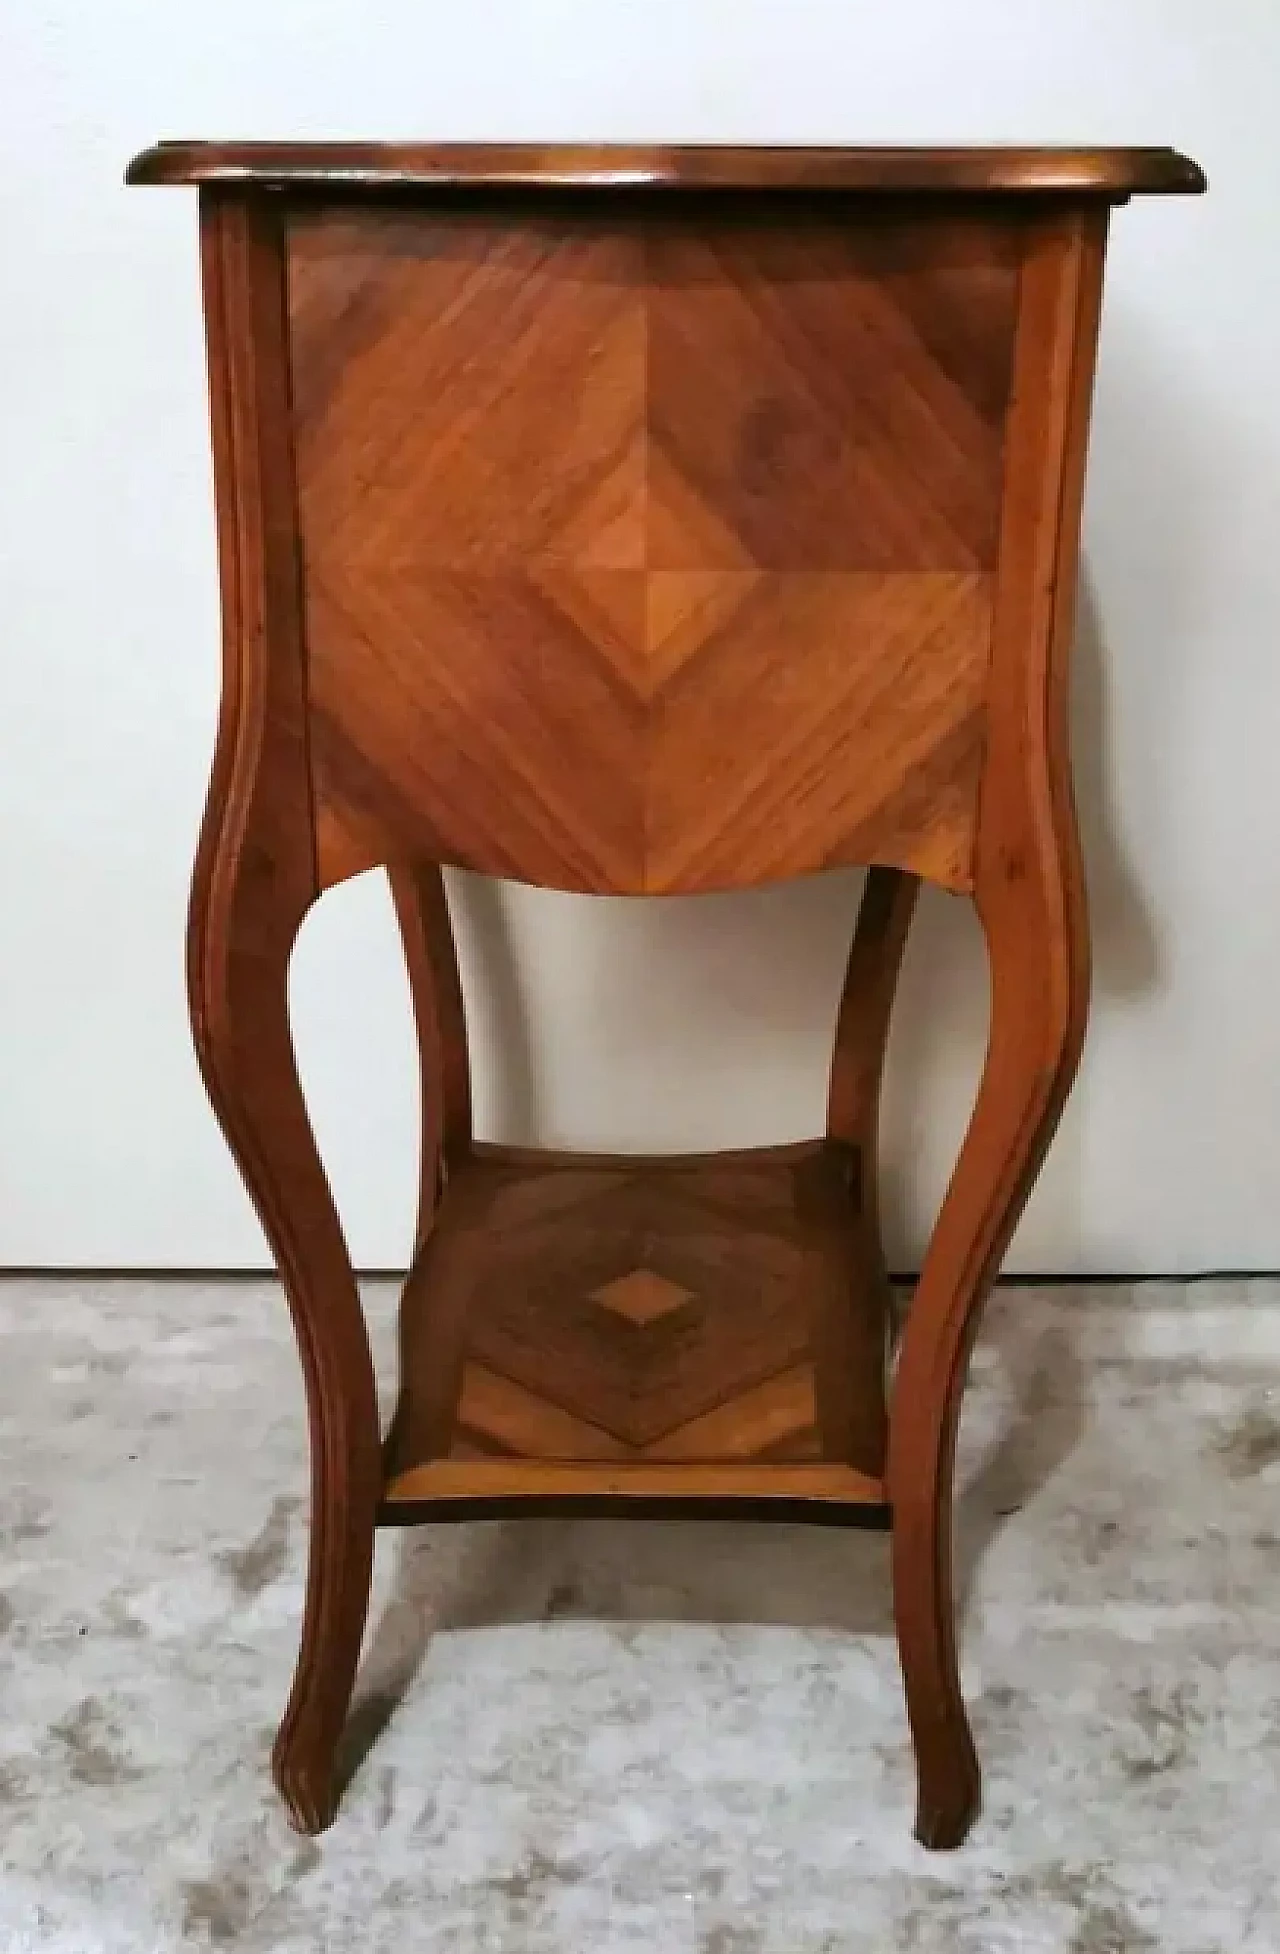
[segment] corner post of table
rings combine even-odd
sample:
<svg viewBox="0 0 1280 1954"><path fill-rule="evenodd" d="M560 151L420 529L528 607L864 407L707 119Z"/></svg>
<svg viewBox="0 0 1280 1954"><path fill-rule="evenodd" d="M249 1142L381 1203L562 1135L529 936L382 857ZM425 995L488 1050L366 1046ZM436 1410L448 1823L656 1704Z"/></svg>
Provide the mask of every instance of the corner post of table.
<svg viewBox="0 0 1280 1954"><path fill-rule="evenodd" d="M459 1165L471 1148L472 1126L469 1058L464 1007L451 919L441 870L435 863L417 858L392 861L388 872L410 990L419 1055L420 1109L419 1199L414 1254L420 1258L450 1168Z"/></svg>
<svg viewBox="0 0 1280 1954"><path fill-rule="evenodd" d="M881 1091L892 1012L903 955L919 892L921 878L910 872L887 866L872 866L867 872L839 1004L829 1077L827 1135L858 1150L861 1215L876 1284L887 1293L888 1283L880 1226L878 1198L878 1134Z"/></svg>
<svg viewBox="0 0 1280 1954"><path fill-rule="evenodd" d="M985 1296L1028 1197L1072 1082L1083 1042L1089 987L1088 928L1068 747L1068 673L1085 450L1107 221L1106 203L1091 199L1028 219L1008 424L985 758L976 834L973 893L988 951L991 992L990 1038L975 1107L910 1306L892 1394L888 1481L893 1523L895 1613L919 1778L917 1836L928 1846L960 1844L980 1806L980 1772L959 1684L952 1597L951 1498L955 1439L967 1362Z"/></svg>
<svg viewBox="0 0 1280 1954"><path fill-rule="evenodd" d="M202 265L210 377L223 627L223 685L217 748L192 887L188 940L189 999L196 1050L210 1098L271 1245L293 1317L306 1385L312 1460L311 1536L304 1628L294 1685L273 1755L277 1782L297 1826L311 1832L329 1823L334 1809L334 1751L349 1702L367 1608L380 1469L374 1373L358 1292L297 1074L289 1025L287 978L292 945L318 889L306 706L306 674L290 416L282 198L254 189L205 189L201 196Z"/></svg>

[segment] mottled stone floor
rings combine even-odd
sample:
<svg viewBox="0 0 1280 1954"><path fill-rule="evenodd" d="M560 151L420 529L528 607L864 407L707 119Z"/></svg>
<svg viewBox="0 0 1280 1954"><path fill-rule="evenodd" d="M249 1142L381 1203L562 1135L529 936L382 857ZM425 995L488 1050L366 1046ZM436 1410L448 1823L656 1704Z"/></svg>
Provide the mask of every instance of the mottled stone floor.
<svg viewBox="0 0 1280 1954"><path fill-rule="evenodd" d="M989 1315L966 1412L959 1532L967 1677L987 1779L987 1814L961 1854L930 1857L911 1842L912 1780L887 1610L884 1541L817 1530L545 1523L432 1530L384 1539L359 1722L372 1744L331 1833L308 1843L288 1832L268 1786L265 1755L290 1671L300 1599L305 1528L301 1398L283 1308L267 1282L12 1281L0 1285L0 1949L5 1954L138 1954L208 1946L261 1954L437 1954L1006 1954L1275 1954L1280 1928L1280 1284L1002 1291ZM368 1293L384 1354L392 1292L378 1283Z"/></svg>

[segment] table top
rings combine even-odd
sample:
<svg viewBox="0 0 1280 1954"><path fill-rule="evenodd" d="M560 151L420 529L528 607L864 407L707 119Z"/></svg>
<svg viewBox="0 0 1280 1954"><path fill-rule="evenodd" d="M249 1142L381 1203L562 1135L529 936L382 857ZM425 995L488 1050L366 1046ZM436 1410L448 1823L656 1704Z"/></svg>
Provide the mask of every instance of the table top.
<svg viewBox="0 0 1280 1954"><path fill-rule="evenodd" d="M235 184L312 189L483 188L718 190L947 194L1090 194L1114 200L1142 193L1198 193L1205 188L1204 172L1192 160L1169 147L741 147L735 146L458 144L335 142L204 142L183 140L160 143L132 159L125 179L132 184Z"/></svg>

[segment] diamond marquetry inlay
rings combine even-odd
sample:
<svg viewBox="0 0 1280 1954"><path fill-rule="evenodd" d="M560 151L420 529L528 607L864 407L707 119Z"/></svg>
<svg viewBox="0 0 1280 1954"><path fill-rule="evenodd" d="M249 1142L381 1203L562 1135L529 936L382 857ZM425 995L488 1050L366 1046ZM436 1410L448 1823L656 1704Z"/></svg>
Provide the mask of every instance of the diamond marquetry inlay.
<svg viewBox="0 0 1280 1954"><path fill-rule="evenodd" d="M290 354L306 604L310 735L325 881L406 852L521 881L579 891L659 894L754 886L844 863L889 863L967 889L981 766L1004 441L1018 285L1018 237L1001 219L920 217L889 239L882 221L808 212L776 224L660 213L523 215L458 208L294 211L289 220Z"/></svg>
<svg viewBox="0 0 1280 1954"><path fill-rule="evenodd" d="M656 1321L694 1299L692 1293L676 1283L648 1269L637 1269L592 1291L589 1299L640 1326Z"/></svg>
<svg viewBox="0 0 1280 1954"><path fill-rule="evenodd" d="M394 1440L398 1461L512 1459L624 1463L841 1462L874 1473L882 1450L883 1297L878 1285L862 1281L847 1147L825 1141L772 1153L651 1160L508 1155L500 1147L466 1160L451 1181L431 1238L438 1265L461 1273L423 1297L413 1327ZM822 1359L837 1367L834 1386L818 1388Z"/></svg>

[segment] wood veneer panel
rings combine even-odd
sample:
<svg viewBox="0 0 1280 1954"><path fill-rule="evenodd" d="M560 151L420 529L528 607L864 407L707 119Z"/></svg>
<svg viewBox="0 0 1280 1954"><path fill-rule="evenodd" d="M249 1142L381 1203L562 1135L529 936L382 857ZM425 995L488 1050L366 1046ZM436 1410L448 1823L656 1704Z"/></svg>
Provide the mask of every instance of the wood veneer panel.
<svg viewBox="0 0 1280 1954"><path fill-rule="evenodd" d="M670 1465L629 1465L589 1472L568 1462L524 1462L512 1467L492 1461L467 1462L437 1461L411 1468L388 1486L382 1511L383 1524L395 1523L399 1510L430 1505L501 1505L506 1512L518 1511L522 1504L600 1500L614 1516L631 1504L657 1505L666 1516L678 1515L681 1506L717 1504L725 1508L750 1504L757 1514L796 1502L819 1503L843 1510L847 1523L855 1523L856 1508L870 1509L866 1523L887 1526L888 1516L884 1483L850 1467L817 1464L772 1466L746 1465L677 1467Z"/></svg>
<svg viewBox="0 0 1280 1954"><path fill-rule="evenodd" d="M903 866L955 889L969 886L984 714L1003 440L1019 272L1020 226L971 215L833 222L805 212L788 221L513 213L502 209L294 213L289 226L290 326L322 879L407 852L545 885L589 891L678 892L750 885L856 860Z"/></svg>
<svg viewBox="0 0 1280 1954"><path fill-rule="evenodd" d="M387 1479L397 1481L432 1459L534 1461L556 1464L698 1466L756 1463L849 1465L875 1478L883 1468L886 1321L883 1291L869 1271L858 1206L857 1153L838 1141L790 1148L673 1159L536 1155L481 1147L452 1174L402 1310L402 1387L388 1450Z"/></svg>
<svg viewBox="0 0 1280 1954"><path fill-rule="evenodd" d="M220 738L193 889L189 961L193 1026L208 1088L276 1254L298 1331L312 1432L311 1550L302 1646L273 1764L296 1824L327 1825L368 1596L374 1525L530 1512L723 1515L893 1526L895 1616L918 1769L918 1837L954 1847L977 1813L981 1780L959 1682L951 1576L951 1489L961 1389L984 1298L1057 1121L1080 1053L1088 995L1088 927L1068 763L1066 666L1107 206L1135 190L1202 189L1197 168L1171 151L823 152L176 145L137 159L132 181L200 180L225 635ZM583 888L697 888L768 879L852 856L872 862L838 1012L826 1141L765 1152L663 1161L532 1155L472 1141L464 1017L438 858ZM389 859L422 1053L422 1152L417 1247L402 1301L402 1392L380 1457L369 1340L292 1059L286 972L299 923L324 886ZM905 1323L886 1421L888 1288L876 1217L875 1122L893 989L920 874L971 891L989 945L993 1023L977 1103Z"/></svg>

